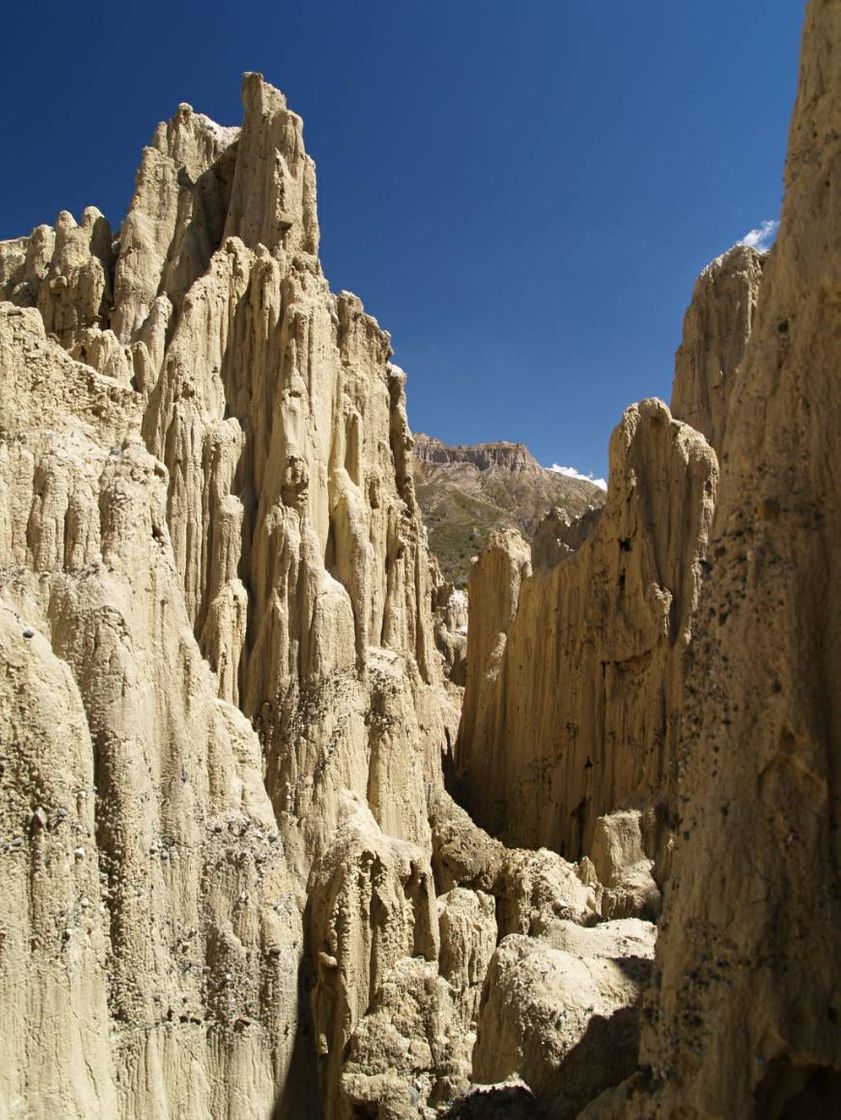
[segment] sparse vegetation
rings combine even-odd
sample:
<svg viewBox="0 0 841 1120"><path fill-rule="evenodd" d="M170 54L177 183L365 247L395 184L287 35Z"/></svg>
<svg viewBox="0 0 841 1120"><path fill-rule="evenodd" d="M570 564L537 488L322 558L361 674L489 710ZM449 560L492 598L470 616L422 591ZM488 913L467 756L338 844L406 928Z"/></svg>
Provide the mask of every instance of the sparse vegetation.
<svg viewBox="0 0 841 1120"><path fill-rule="evenodd" d="M515 527L529 540L546 512L555 505L563 508L573 517L582 514L589 506L603 504L604 492L591 483L551 472L535 463L513 469L501 463L482 468L463 458L465 449L459 449L460 459L446 463L416 459L414 465L416 491L428 531L430 546L441 566L444 576L459 588L466 587L471 558L482 551L492 530L502 526Z"/></svg>

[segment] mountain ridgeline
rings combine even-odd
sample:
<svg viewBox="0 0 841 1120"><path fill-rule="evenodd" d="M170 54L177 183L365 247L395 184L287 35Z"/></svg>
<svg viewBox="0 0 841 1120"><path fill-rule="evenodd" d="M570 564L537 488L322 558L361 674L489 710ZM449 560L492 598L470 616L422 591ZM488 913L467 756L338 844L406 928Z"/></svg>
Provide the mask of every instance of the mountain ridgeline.
<svg viewBox="0 0 841 1120"><path fill-rule="evenodd" d="M417 497L429 535L430 549L439 561L444 577L458 588L466 587L471 558L481 552L495 528L515 528L530 540L548 511L556 507L572 521L589 509L601 507L605 492L594 483L542 467L523 444L506 442L450 446L425 434L415 434L413 473Z"/></svg>

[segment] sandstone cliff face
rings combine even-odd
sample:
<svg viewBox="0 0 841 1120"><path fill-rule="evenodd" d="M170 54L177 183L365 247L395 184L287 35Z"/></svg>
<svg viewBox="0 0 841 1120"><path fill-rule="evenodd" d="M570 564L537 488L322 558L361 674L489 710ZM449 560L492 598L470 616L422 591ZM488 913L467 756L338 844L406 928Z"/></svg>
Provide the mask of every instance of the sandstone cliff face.
<svg viewBox="0 0 841 1120"><path fill-rule="evenodd" d="M677 352L671 402L671 413L705 435L714 448L721 449L726 428L727 410L754 321L765 257L750 247L738 245L711 263L699 276L684 320L683 339Z"/></svg>
<svg viewBox="0 0 841 1120"><path fill-rule="evenodd" d="M426 795L440 786L440 754L453 711L440 688L440 659L434 650L430 568L413 489L402 373L389 364L389 339L351 293L331 294L319 266L314 167L303 148L301 121L259 76L247 75L243 129L223 129L183 104L144 152L129 212L116 240L94 208L0 247L0 433L0 550L4 661L2 828L9 897L2 921L2 1033L13 1041L0 1074L0 1100L38 1115L156 1117L218 1116L296 1115L319 1100L310 1020L323 1029L318 989L311 1009L301 978L317 959L316 927L303 921L310 870L329 857L347 796L360 798L383 845L420 844L419 867L432 849ZM345 1040L397 958L377 954L365 984L357 978L369 916L361 911L339 927L335 949L348 993ZM387 916L382 921L398 955L414 953L419 909ZM320 1072L328 1101L341 1076L341 1046ZM426 905L431 960L438 959L434 894Z"/></svg>
<svg viewBox="0 0 841 1120"><path fill-rule="evenodd" d="M7 672L0 686L0 824L7 902L0 920L0 1031L10 1041L0 1073L0 1106L30 1115L164 1120L433 1115L469 1088L483 984L500 937L541 937L559 923L598 920L595 886L556 853L508 850L475 827L444 794L441 761L457 730L434 639L460 657L467 605L430 563L414 491L402 372L389 363L389 339L351 293L331 294L318 264L314 169L302 145L301 123L276 90L248 75L243 129L223 129L183 104L145 150L128 215L117 238L93 208L0 247L0 647Z"/></svg>
<svg viewBox="0 0 841 1120"><path fill-rule="evenodd" d="M249 1116L273 1099L275 1082L288 1074L297 1026L298 959L302 940L299 899L262 781L259 742L241 713L217 697L217 681L199 653L185 610L166 521L166 471L140 441L135 395L128 386L75 361L45 336L40 313L3 304L0 313L3 522L0 538L3 663L7 668L0 699L4 753L1 802L5 896L0 977L0 1028L7 1043L0 1079L0 1101L29 1115L168 1117L189 1107L195 1115Z"/></svg>
<svg viewBox="0 0 841 1120"><path fill-rule="evenodd" d="M718 469L714 452L699 433L673 419L665 405L651 399L628 409L611 440L611 477L606 505L574 553L560 530L541 537L537 552L539 565L529 577L528 548L513 535L497 535L471 572L467 686L456 751L456 788L465 805L489 831L517 844L548 847L575 859L590 847L597 818L623 805L663 802L667 814L675 780L677 723L683 699L683 662L700 584L702 562L714 506ZM556 543L555 553L547 561L548 536Z"/></svg>
<svg viewBox="0 0 841 1120"><path fill-rule="evenodd" d="M837 1001L841 616L836 379L841 316L841 58L841 9L836 0L810 0L780 239L766 264L738 250L701 279L689 317L675 385L722 453L724 468L716 517L717 460L707 441L654 400L630 407L613 436L608 504L577 523L553 511L530 549L513 530L499 531L472 571L468 685L455 759L465 802L515 849L479 828L443 789L440 761L454 730L434 643L433 602L449 635L463 628L463 603L431 573L414 490L402 372L390 364L388 338L349 293L331 294L319 268L314 169L303 148L301 122L258 76L246 76L243 129L224 129L182 105L145 151L130 212L116 239L96 209L0 246L0 853L5 891L0 923L0 1109L15 1115L174 1120L316 1117L432 1118L476 1082L526 1081L468 1095L447 1114L616 1117L815 1116L841 1111L841 1046ZM667 896L635 1074L639 1018L660 900L652 854ZM518 450L505 468L531 469Z"/></svg>

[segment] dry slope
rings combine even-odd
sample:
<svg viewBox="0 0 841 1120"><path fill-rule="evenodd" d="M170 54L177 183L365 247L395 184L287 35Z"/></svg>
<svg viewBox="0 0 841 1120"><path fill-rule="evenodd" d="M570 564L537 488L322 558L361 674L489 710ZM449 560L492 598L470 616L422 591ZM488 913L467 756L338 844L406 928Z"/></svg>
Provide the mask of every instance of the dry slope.
<svg viewBox="0 0 841 1120"><path fill-rule="evenodd" d="M486 444L449 446L429 436L417 434L414 438L413 472L417 496L429 534L430 548L439 561L444 577L458 588L466 587L471 557L483 550L492 529L505 527L516 528L530 540L547 510L556 506L573 519L590 507L598 507L604 502L604 491L586 480L565 476L541 467L523 444L500 442Z"/></svg>

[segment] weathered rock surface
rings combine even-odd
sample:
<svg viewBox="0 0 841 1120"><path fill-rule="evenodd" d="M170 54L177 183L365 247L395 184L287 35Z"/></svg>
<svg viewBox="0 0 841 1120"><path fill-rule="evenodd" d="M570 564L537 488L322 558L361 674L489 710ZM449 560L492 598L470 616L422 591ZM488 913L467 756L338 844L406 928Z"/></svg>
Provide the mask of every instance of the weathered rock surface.
<svg viewBox="0 0 841 1120"><path fill-rule="evenodd" d="M332 845L314 867L309 890L309 939L316 977L312 996L313 1016L327 1115L337 1115L337 1091L347 1044L363 1015L373 1004L381 983L402 958L418 957L435 962L438 956L439 932L432 872L425 854L415 845L382 834L366 804L348 797L347 814Z"/></svg>
<svg viewBox="0 0 841 1120"><path fill-rule="evenodd" d="M350 293L331 294L319 266L314 166L303 148L301 121L258 75L245 77L243 129L223 129L183 104L145 151L129 213L117 237L94 207L0 246L0 848L5 901L0 918L0 1111L15 1116L161 1120L472 1116L626 1117L833 1116L841 1110L838 989L841 600L837 367L841 334L841 8L836 0L810 0L780 239L767 261L736 249L702 276L687 319L673 402L719 446L725 469L709 548L718 463L706 440L654 400L631 406L613 436L606 508L575 522L555 510L529 545L506 529L472 569L467 692L455 758L461 793L493 837L444 793L440 764L454 738L454 689L444 690L437 643L457 666L464 606L430 566L415 490L402 372L390 363L389 339ZM454 465L524 476L533 468L524 449L512 446ZM663 881L666 897L654 981L639 1011L651 959ZM420 460L441 467L439 450L421 440Z"/></svg>
<svg viewBox="0 0 841 1120"><path fill-rule="evenodd" d="M535 847L543 845L575 859L590 848L597 818L619 807L668 801L675 782L677 725L683 700L684 654L690 638L719 473L715 454L700 434L673 419L663 402L649 400L630 407L611 438L611 477L606 505L576 551L530 573L529 552L521 539L498 533L471 572L467 686L456 749L454 790L479 823L506 842Z"/></svg>
<svg viewBox="0 0 841 1120"><path fill-rule="evenodd" d="M616 812L596 820L590 858L591 865L597 881L596 896L600 912L606 918L642 917L656 922L661 906L661 893L654 878L654 861L646 852L646 838L650 850L654 846L656 835L650 813L644 815L638 810Z"/></svg>
<svg viewBox="0 0 841 1120"><path fill-rule="evenodd" d="M436 1106L444 1106L469 1088L470 1050L473 1034L465 1032L465 1025L455 1008L447 982L438 973L435 964L416 959L401 959L379 989L371 1012L364 1018L351 1041L341 1085L342 1103L331 1115L354 1117L373 1114L382 1120L414 1120L417 1116L436 1115Z"/></svg>
<svg viewBox="0 0 841 1120"><path fill-rule="evenodd" d="M468 600L466 591L455 588L453 584L442 580L435 589L433 597L435 636L436 645L443 658L443 666L446 678L457 688L462 689L466 683L466 666L468 619ZM457 700L461 701L462 695Z"/></svg>
<svg viewBox="0 0 841 1120"><path fill-rule="evenodd" d="M432 886L427 796L441 787L440 756L456 726L434 645L431 571L413 488L402 373L389 364L389 339L351 293L331 294L319 266L314 167L303 147L301 121L257 74L245 76L243 129L223 129L184 104L145 149L128 215L116 239L93 207L0 248L0 548L0 613L7 678L0 692L4 755L0 807L7 904L0 918L0 1029L9 1042L0 1073L0 1102L35 1116L207 1117L296 1116L318 1104L316 1041L324 1035L335 1067L321 1074L325 1094L336 1093L344 1044L399 960L420 952L437 971L438 917ZM401 906L378 927L366 910L336 935L337 988L332 1006L299 990L331 924L323 879L350 905L367 851L382 861ZM364 835L337 851L349 798L364 818ZM308 880L317 867L306 917Z"/></svg>
<svg viewBox="0 0 841 1120"><path fill-rule="evenodd" d="M765 257L749 246L737 245L704 269L697 281L684 321L682 342L677 352L671 402L672 414L703 433L716 450L721 450L726 428L727 410L754 321Z"/></svg>
<svg viewBox="0 0 841 1120"><path fill-rule="evenodd" d="M217 696L217 680L202 659L185 610L166 520L166 471L141 442L134 392L73 359L45 336L40 313L0 304L0 468L5 516L0 531L0 613L5 676L0 698L4 760L0 791L5 896L0 977L0 1028L7 1043L0 1076L0 1100L31 1115L168 1117L190 1105L196 1115L246 1116L266 1107L288 1074L297 1027L297 974L302 942L301 903L262 781L259 741L243 716Z"/></svg>
<svg viewBox="0 0 841 1120"><path fill-rule="evenodd" d="M566 510L556 507L550 509L538 526L531 540L531 555L533 570L553 567L579 549L595 529L601 516L602 507L598 506L588 510L579 516L572 518Z"/></svg>
<svg viewBox="0 0 841 1120"><path fill-rule="evenodd" d="M464 1023L468 1025L475 1022L478 1011L481 989L490 959L496 947L498 933L494 897L479 891L455 888L438 897L440 948L440 973L449 983Z"/></svg>
<svg viewBox="0 0 841 1120"><path fill-rule="evenodd" d="M436 438L418 432L414 437L414 455L420 462L444 464L453 463L469 463L483 471L495 466L511 471L527 471L539 468L539 464L524 444L507 441L500 441L484 444L451 446Z"/></svg>
<svg viewBox="0 0 841 1120"><path fill-rule="evenodd" d="M469 595L477 596L472 612L468 609L468 653L472 667L468 670L455 755L455 768L458 775L464 770L465 744L474 742L483 734L485 722L490 720L489 712L498 702L498 682L509 629L515 620L522 582L531 574L531 555L529 547L516 530L495 530L490 536L487 547L472 565Z"/></svg>
<svg viewBox="0 0 841 1120"><path fill-rule="evenodd" d="M703 589L688 685L686 729L680 752L682 824L664 910L653 1018L643 1037L642 1059L656 1078L658 1116L830 1116L841 1105L841 1032L838 1011L841 893L839 836L841 741L841 589L839 483L841 476L838 375L841 329L841 8L835 0L810 0L806 13L799 90L790 134L785 199L778 239L766 263L754 325L728 409L719 504L710 550L713 570Z"/></svg>
<svg viewBox="0 0 841 1120"><path fill-rule="evenodd" d="M522 1077L553 1120L576 1117L582 1106L609 1085L619 1082L635 1068L639 1033L638 999L649 974L654 950L653 926L631 919L587 929L563 922L550 941L513 935L503 940L490 963L483 993L473 1060L474 1079L492 1083L516 1074Z"/></svg>

